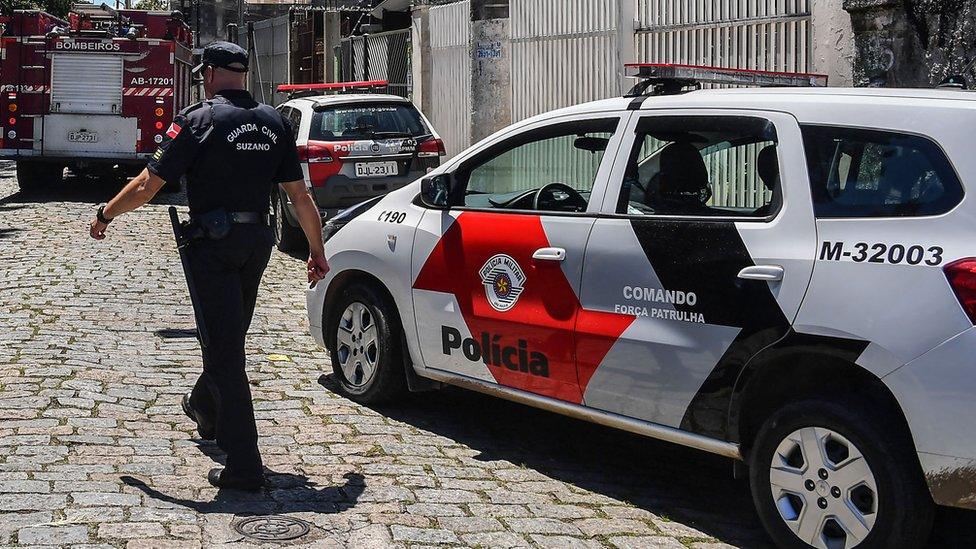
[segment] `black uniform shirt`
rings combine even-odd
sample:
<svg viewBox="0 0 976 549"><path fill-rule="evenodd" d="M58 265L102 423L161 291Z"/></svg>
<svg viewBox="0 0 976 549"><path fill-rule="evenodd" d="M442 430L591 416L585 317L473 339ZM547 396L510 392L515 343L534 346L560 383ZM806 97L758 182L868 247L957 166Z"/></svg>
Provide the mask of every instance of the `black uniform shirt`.
<svg viewBox="0 0 976 549"><path fill-rule="evenodd" d="M202 214L220 208L230 212L250 211L263 213L268 211L270 194L274 184L303 179L293 132L287 121L272 107L257 102L245 90L225 90L217 93L214 99L187 107L176 116L164 140L148 164L149 171L168 182L176 181L184 174L187 178L187 195L191 214Z"/></svg>

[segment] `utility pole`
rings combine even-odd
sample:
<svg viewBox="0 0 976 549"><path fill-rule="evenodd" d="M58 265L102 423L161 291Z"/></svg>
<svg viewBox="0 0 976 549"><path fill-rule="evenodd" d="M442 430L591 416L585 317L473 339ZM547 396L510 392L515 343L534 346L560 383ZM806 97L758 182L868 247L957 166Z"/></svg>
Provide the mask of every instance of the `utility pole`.
<svg viewBox="0 0 976 549"><path fill-rule="evenodd" d="M477 141L512 123L511 74L511 33L509 9L509 0L472 0L470 4L472 72L470 76L472 97L471 130L472 141Z"/></svg>

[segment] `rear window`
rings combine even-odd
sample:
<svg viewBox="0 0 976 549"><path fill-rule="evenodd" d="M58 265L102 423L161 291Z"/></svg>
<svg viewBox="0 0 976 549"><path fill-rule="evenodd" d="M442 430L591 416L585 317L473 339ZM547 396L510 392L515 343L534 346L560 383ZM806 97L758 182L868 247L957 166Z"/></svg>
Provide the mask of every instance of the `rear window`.
<svg viewBox="0 0 976 549"><path fill-rule="evenodd" d="M945 154L935 143L925 137L882 131L806 125L802 127L815 213L820 218L922 216L943 214L962 201L963 189Z"/></svg>
<svg viewBox="0 0 976 549"><path fill-rule="evenodd" d="M323 108L315 111L311 124L309 139L323 141L393 138L400 137L418 137L429 133L421 119L419 112L412 104L393 103L389 104L348 105Z"/></svg>

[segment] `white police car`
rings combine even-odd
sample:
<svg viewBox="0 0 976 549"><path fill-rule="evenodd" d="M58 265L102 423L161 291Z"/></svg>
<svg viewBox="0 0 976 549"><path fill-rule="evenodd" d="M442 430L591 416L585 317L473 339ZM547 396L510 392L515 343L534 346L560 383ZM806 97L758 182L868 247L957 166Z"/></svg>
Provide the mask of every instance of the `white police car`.
<svg viewBox="0 0 976 549"><path fill-rule="evenodd" d="M407 98L381 92L388 86L386 80L319 84L288 84L279 86L277 91L290 94L290 99L277 108L292 125L307 186L325 220L343 209L402 187L440 165L440 157L445 154L444 144L428 120ZM280 191L271 197L275 215L274 234L277 247L283 251L290 251L304 245L305 238L287 194Z"/></svg>
<svg viewBox="0 0 976 549"><path fill-rule="evenodd" d="M701 70L678 66L639 66L657 94L595 102L538 116L501 131L459 155L427 177L360 209L325 245L332 272L306 295L312 335L329 349L341 390L357 401L374 402L436 382L453 384L744 461L759 515L776 543L788 547L913 547L925 542L936 504L976 508L976 207L966 190L976 172L970 130L976 122L976 98L963 91L868 89L726 89L685 91L697 80L820 83L815 76Z"/></svg>

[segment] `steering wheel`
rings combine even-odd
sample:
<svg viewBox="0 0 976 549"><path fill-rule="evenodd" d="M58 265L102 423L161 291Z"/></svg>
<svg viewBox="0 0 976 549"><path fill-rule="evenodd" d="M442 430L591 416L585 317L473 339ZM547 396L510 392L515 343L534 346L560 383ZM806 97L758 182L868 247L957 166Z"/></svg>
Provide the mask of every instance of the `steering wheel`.
<svg viewBox="0 0 976 549"><path fill-rule="evenodd" d="M585 211L587 205L587 201L578 191L563 183L557 182L553 182L543 186L536 191L533 198L533 210L552 210L552 208L539 208L545 202L556 202L572 206L572 209L562 210L560 211ZM555 191L561 191L567 194L568 197L560 200L555 198ZM550 195L545 201L541 198L547 194Z"/></svg>

